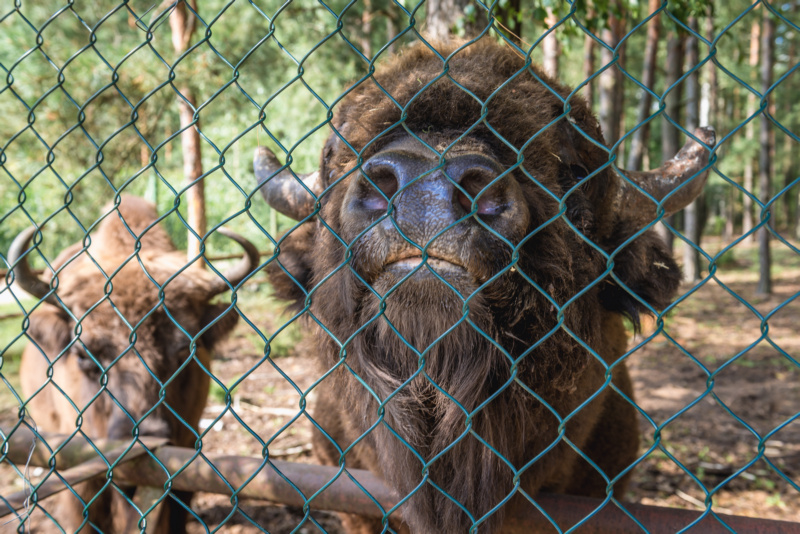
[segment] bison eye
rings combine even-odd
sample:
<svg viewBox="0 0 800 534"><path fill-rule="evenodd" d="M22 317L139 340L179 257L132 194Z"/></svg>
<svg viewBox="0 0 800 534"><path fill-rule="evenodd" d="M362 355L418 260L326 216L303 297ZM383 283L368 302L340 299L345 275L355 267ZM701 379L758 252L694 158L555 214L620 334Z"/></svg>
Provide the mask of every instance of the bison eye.
<svg viewBox="0 0 800 534"><path fill-rule="evenodd" d="M92 377L96 377L100 375L102 371L102 369L91 357L83 346L77 344L73 346L72 352L76 355L79 369L88 376Z"/></svg>
<svg viewBox="0 0 800 534"><path fill-rule="evenodd" d="M588 170L582 165L578 164L574 164L569 167L576 181L579 181L584 178L590 174Z"/></svg>

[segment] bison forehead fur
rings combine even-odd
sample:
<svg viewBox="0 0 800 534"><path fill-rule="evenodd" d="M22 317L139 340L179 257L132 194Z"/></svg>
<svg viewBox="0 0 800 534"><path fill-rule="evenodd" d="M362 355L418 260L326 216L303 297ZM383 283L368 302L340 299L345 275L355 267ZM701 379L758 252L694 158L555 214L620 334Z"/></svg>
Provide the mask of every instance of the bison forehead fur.
<svg viewBox="0 0 800 534"><path fill-rule="evenodd" d="M209 377L199 364L208 369L213 345L231 331L239 317L225 305L209 303L223 285L217 276L195 265L187 265L185 253L177 251L164 229L158 226L156 207L140 198L123 196L118 207L106 206L106 217L92 236L87 250L81 242L64 249L52 264L57 273L59 302L37 290L42 283L30 277L25 258L13 262L20 285L46 301L31 315L28 333L32 341L24 350L20 370L23 393L30 398L27 408L40 430L65 434L75 433L76 420L81 420L81 431L91 438L130 439L135 423L140 434L167 438L175 445L192 446L209 390ZM89 513L90 520L106 532L122 532L138 521L138 515L113 491L106 491L95 500L95 496L103 487L103 480L76 486L84 502L94 501ZM65 529L74 529L84 521L82 502L65 491L50 510ZM163 513L153 532L183 532L186 512L183 506L168 498L169 515ZM63 397L67 396L82 412L81 417ZM17 239L25 248L31 232ZM208 328L194 340L194 351L190 351L191 337ZM252 258L248 257L246 271L253 270ZM188 504L188 495L176 494Z"/></svg>
<svg viewBox="0 0 800 534"><path fill-rule="evenodd" d="M634 462L638 443L635 411L630 401L603 384L607 373L629 400L633 392L625 365L617 360L626 352L625 314L637 324L640 311L665 307L674 295L680 276L676 265L655 233L648 231L616 250L643 225L620 207L625 182L602 165L608 162L599 125L585 103L565 88L506 48L483 41L457 52L446 65L424 45L414 47L379 68L372 79L355 87L341 103L320 161L320 212L283 241L279 260L292 278L274 264L269 272L278 295L301 305L313 287L310 311L325 330L318 329L319 359L324 369L338 368L321 384L315 416L328 436L317 435L314 448L322 462L339 465L341 451L358 441L343 459L348 466L368 468L383 477L402 496L414 494L401 508L403 528L415 532L465 532L478 520L480 532L498 532L505 514L525 503L518 495L496 510L513 492L517 475L525 492L551 491L604 497L607 482L559 436L563 419L571 416L563 431L612 480ZM350 516L347 521L353 531L378 532L381 524ZM607 273L608 258L587 242L614 253L614 278ZM437 47L445 58L457 48L452 45ZM624 474L613 488L621 493L628 478ZM591 403L572 412L599 391Z"/></svg>

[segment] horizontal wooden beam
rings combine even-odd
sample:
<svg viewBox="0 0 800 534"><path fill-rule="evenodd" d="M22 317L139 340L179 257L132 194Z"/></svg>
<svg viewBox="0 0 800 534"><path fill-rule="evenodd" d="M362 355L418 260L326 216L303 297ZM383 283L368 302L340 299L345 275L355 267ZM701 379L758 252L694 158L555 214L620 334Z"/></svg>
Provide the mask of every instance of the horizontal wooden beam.
<svg viewBox="0 0 800 534"><path fill-rule="evenodd" d="M375 475L365 470L306 464L261 458L199 453L192 449L162 445L152 442L151 453L129 458L114 468L114 480L133 485L163 487L167 482L164 466L171 473L180 473L171 480L172 490L202 491L249 499L259 499L289 505L356 514L380 518L398 502L398 496ZM687 532L709 534L740 532L759 534L800 534L800 523L795 523L646 505L562 495L539 494L534 499L562 532L583 521L577 531L581 534L596 534L612 532L619 534L641 534L644 530L630 517L635 517L651 534L673 533L694 524ZM549 519L533 505L521 498L512 504L502 529L503 534L517 534L558 532ZM61 448L55 464L61 470L96 458L97 452L80 436L75 436ZM33 435L28 428L20 425L2 447L8 461L24 465L28 461ZM30 456L30 465L50 466L50 451L41 443ZM126 443L97 440L93 443L99 450L112 451ZM42 437L52 447L65 441L63 437L44 433Z"/></svg>

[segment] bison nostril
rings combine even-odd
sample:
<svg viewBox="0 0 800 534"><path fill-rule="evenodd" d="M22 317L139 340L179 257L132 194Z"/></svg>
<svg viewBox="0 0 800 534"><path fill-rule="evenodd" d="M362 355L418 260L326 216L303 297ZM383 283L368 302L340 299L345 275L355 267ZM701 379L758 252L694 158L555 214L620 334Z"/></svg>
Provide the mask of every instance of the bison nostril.
<svg viewBox="0 0 800 534"><path fill-rule="evenodd" d="M497 175L493 170L482 167L465 169L460 175L452 176L452 171L448 170L454 180L458 182L460 187L456 189L455 194L460 205L468 212L472 212L474 207L476 215L483 216L499 215L506 208L503 193L504 189L500 183L495 182Z"/></svg>
<svg viewBox="0 0 800 534"><path fill-rule="evenodd" d="M388 200L397 192L398 186L398 177L392 165L378 163L374 164L368 164L363 167L363 173L365 177L366 190L362 200L364 208L371 210L378 210L385 211L388 207Z"/></svg>
<svg viewBox="0 0 800 534"><path fill-rule="evenodd" d="M505 208L505 204L485 193L476 198L472 198L459 190L457 193L459 203L463 208L468 213L473 211L473 201L474 199L476 211L475 214L481 216L490 216L500 214Z"/></svg>

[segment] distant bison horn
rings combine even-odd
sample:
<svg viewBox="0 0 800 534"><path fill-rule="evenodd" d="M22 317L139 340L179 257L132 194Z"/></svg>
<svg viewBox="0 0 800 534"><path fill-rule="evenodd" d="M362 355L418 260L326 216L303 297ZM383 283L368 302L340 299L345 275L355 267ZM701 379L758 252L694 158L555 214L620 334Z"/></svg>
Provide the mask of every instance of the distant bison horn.
<svg viewBox="0 0 800 534"><path fill-rule="evenodd" d="M212 287L210 293L209 298L226 291L231 287L235 287L259 266L260 258L257 248L248 240L236 233L225 227L220 227L217 231L223 235L237 242L245 250L245 254L241 260L227 271L222 273L225 280L219 279Z"/></svg>
<svg viewBox="0 0 800 534"><path fill-rule="evenodd" d="M301 220L309 216L314 210L316 199L323 191L323 187L319 171L306 174L295 174L288 167L281 164L273 152L263 146L256 149L254 157L254 170L261 192L269 206L281 213L295 220Z"/></svg>
<svg viewBox="0 0 800 534"><path fill-rule="evenodd" d="M58 300L50 290L50 286L34 274L28 262L27 256L22 254L28 249L31 240L37 230L35 227L30 227L20 233L13 241L8 254L8 261L12 268L16 281L22 289L39 299L43 299L50 304L58 306ZM255 246L243 237L226 228L222 227L218 229L220 233L232 239L244 248L245 254L238 264L222 274L225 280L219 279L210 289L208 299L237 285L259 265L259 253Z"/></svg>
<svg viewBox="0 0 800 534"><path fill-rule="evenodd" d="M51 290L50 285L46 283L33 273L28 262L28 256L23 254L29 247L31 239L38 230L36 227L29 227L21 232L13 241L9 250L7 261L11 267L14 274L15 280L22 289L37 298L56 306L58 306L58 300L55 295Z"/></svg>
<svg viewBox="0 0 800 534"><path fill-rule="evenodd" d="M662 167L645 172L621 170L621 174L628 179L620 178L616 209L621 217L631 220L641 227L653 221L657 215L656 204L647 199L633 186L631 182L653 197L664 209L664 216L669 216L684 208L700 195L707 179L710 150L716 143L716 136L713 128L703 127L695 130L694 135L702 144L690 138L681 150L671 159L665 162Z"/></svg>

